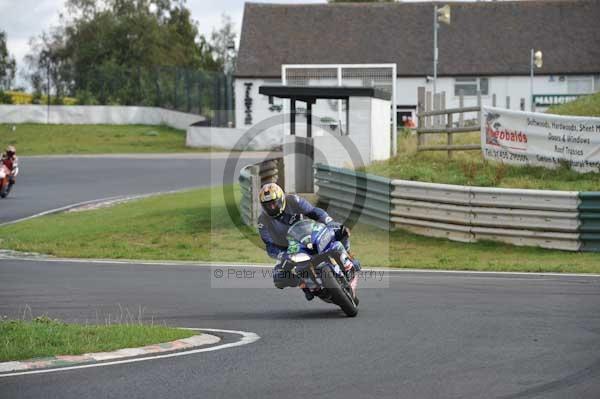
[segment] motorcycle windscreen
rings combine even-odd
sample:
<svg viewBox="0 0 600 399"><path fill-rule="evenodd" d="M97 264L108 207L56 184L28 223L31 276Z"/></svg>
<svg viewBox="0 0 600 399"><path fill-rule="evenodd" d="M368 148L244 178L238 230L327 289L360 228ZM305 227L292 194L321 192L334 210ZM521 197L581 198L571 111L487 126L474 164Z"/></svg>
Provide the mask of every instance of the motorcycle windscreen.
<svg viewBox="0 0 600 399"><path fill-rule="evenodd" d="M315 222L311 220L304 220L296 223L289 229L287 235L288 241L296 241L300 243L304 247L311 243L311 237Z"/></svg>

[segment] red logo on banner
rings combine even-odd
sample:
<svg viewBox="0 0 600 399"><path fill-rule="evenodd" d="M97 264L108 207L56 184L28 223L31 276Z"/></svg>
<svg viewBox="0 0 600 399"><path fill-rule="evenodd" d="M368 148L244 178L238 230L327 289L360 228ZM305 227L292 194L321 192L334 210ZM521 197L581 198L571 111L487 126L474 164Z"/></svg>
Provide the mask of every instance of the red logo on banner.
<svg viewBox="0 0 600 399"><path fill-rule="evenodd" d="M502 147L507 147L515 150L526 151L528 139L526 133L519 131L514 131L509 129L495 130L488 125L486 128L486 144Z"/></svg>

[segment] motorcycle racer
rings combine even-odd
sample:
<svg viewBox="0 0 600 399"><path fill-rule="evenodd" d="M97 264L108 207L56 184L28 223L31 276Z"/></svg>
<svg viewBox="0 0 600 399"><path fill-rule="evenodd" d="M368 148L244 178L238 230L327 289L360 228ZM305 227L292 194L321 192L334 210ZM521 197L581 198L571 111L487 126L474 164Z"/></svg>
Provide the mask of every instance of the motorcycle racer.
<svg viewBox="0 0 600 399"><path fill-rule="evenodd" d="M314 206L298 195L286 194L280 186L274 183L267 183L260 189L259 198L263 210L258 220L259 235L265 244L267 253L272 258L277 259L277 263L273 269L273 276L274 284L277 288L296 287L299 283L298 279L283 270L282 266L287 256L288 247L287 232L290 226L301 218L305 217L316 221L325 224L331 232L337 239L346 252L350 246L347 228L333 220L324 210ZM301 287L305 293L307 300L313 299L313 295L306 287ZM360 270L360 263L350 257L357 271Z"/></svg>
<svg viewBox="0 0 600 399"><path fill-rule="evenodd" d="M5 153L2 154L0 160L3 166L7 168L10 172L9 179L9 183L5 193L7 196L13 186L16 182L16 177L18 174L19 169L18 166L18 159L16 155L16 149L13 145L9 145L6 149Z"/></svg>

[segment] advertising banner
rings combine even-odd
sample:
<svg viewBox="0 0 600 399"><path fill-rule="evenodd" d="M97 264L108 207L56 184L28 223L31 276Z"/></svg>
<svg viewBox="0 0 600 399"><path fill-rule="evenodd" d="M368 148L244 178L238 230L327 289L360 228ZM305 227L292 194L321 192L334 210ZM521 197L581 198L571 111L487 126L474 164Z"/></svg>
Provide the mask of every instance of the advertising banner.
<svg viewBox="0 0 600 399"><path fill-rule="evenodd" d="M498 108L482 106L481 121L481 141L482 151L485 158L512 164L539 166L554 168L565 162L573 169L579 172L600 172L600 118L584 117L571 117L509 110Z"/></svg>

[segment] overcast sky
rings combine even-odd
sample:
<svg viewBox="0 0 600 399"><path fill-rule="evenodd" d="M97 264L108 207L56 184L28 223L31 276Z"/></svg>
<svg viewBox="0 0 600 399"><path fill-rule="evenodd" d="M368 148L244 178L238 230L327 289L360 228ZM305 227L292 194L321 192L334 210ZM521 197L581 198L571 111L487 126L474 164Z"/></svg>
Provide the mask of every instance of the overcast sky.
<svg viewBox="0 0 600 399"><path fill-rule="evenodd" d="M24 57L29 51L28 43L30 38L38 35L43 31L54 25L58 24L60 11L64 11L64 0L0 0L0 30L6 31L8 52L15 57L20 71L24 64ZM191 10L192 18L198 22L201 33L208 36L214 28L219 26L221 21L221 15L225 13L231 16L235 24L239 40L239 35L242 19L244 0L187 0L187 7ZM322 3L326 0L252 0L256 2L275 3ZM22 79L17 75L17 84L22 84Z"/></svg>
<svg viewBox="0 0 600 399"><path fill-rule="evenodd" d="M41 32L58 23L60 12L64 10L64 0L0 0L0 30L6 31L8 40L7 45L9 53L15 57L20 71L24 64L23 58L29 51L28 41L31 37L38 36ZM187 5L192 13L192 18L198 22L200 32L208 36L214 28L220 26L221 16L224 12L231 16L239 36L245 0L188 0ZM253 2L276 3L323 3L327 0L252 0ZM17 75L17 84L22 84L21 78ZM415 0L403 0L407 1L417 1Z"/></svg>

